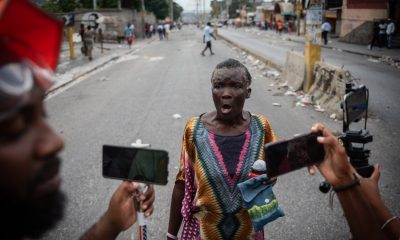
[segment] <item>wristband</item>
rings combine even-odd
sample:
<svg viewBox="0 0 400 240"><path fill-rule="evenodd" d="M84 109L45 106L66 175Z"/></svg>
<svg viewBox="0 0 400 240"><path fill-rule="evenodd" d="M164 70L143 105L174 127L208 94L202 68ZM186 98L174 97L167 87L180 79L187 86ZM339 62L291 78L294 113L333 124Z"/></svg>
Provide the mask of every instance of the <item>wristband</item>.
<svg viewBox="0 0 400 240"><path fill-rule="evenodd" d="M333 189L336 193L344 191L352 188L356 186L360 185L360 179L356 176L357 175L353 173L355 179L352 181L346 184L336 187L333 188Z"/></svg>
<svg viewBox="0 0 400 240"><path fill-rule="evenodd" d="M398 220L398 217L396 216L394 216L390 218L382 225L381 230L382 231L389 223L397 218Z"/></svg>
<svg viewBox="0 0 400 240"><path fill-rule="evenodd" d="M178 240L178 237L169 233L168 233L165 235L169 238L176 240Z"/></svg>

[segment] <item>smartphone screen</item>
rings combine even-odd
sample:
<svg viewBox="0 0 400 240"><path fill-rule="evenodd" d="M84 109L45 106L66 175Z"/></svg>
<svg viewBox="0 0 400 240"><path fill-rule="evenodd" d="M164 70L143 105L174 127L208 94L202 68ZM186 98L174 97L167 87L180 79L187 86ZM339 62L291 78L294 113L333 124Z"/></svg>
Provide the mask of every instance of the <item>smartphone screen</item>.
<svg viewBox="0 0 400 240"><path fill-rule="evenodd" d="M143 182L162 185L166 185L168 180L168 163L169 161L168 152L161 150L147 149L128 147L124 147L104 145L103 148L103 158L102 165L103 176L107 178L119 179L123 180Z"/></svg>
<svg viewBox="0 0 400 240"><path fill-rule="evenodd" d="M268 144L265 147L265 151L267 170L268 177L275 177L301 168L306 166L311 165L323 160L325 154L324 150L323 145L317 142L317 137L322 135L322 133L313 133L304 134L293 138L288 140L284 140Z"/></svg>
<svg viewBox="0 0 400 240"><path fill-rule="evenodd" d="M368 107L368 90L367 88L363 87L349 93L344 96L344 106L346 114L345 113L344 120L344 121L347 127L348 126L353 122L366 116L366 114Z"/></svg>

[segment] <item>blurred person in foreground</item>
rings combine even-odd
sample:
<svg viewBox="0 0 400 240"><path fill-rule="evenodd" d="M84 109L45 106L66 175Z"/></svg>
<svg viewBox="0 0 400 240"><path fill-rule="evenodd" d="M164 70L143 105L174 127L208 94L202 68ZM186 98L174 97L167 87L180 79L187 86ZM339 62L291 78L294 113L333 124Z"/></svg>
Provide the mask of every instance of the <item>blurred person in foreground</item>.
<svg viewBox="0 0 400 240"><path fill-rule="evenodd" d="M398 217L392 215L385 205L379 194L378 183L380 175L380 167L377 163L370 178L364 178L358 175L355 170L349 162L344 148L339 142L335 136L333 136L327 128L321 124L317 124L312 127L313 132L322 131L323 136L318 138L318 142L324 145L325 153L325 157L323 161L316 166L322 175L331 185L339 200L350 229L353 239L358 239L362 240L371 239L383 239L396 240L400 239L400 221ZM315 174L315 166L309 168L310 174Z"/></svg>
<svg viewBox="0 0 400 240"><path fill-rule="evenodd" d="M61 160L58 156L64 145L63 141L51 128L46 120L46 113L43 102L45 97L45 93L52 84L60 47L62 27L61 23L44 13L27 0L13 1L0 1L0 157L0 235L2 239L12 239L39 238L48 230L55 226L62 217L65 203L65 195L60 191L61 179L59 173ZM147 216L153 212L154 190L152 186L146 194L136 195L138 184L123 182L112 196L108 209L98 222L83 235L82 239L115 239L121 231L125 230L136 221L136 210L132 198L135 197L145 201L141 208ZM27 34L16 30L23 28L29 28L31 33ZM49 36L44 39L37 36Z"/></svg>

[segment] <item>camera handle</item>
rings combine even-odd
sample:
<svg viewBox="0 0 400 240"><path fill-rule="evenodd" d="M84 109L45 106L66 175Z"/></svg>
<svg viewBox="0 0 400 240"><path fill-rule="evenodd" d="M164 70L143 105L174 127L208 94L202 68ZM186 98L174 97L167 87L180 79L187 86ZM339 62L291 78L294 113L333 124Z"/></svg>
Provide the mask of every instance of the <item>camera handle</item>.
<svg viewBox="0 0 400 240"><path fill-rule="evenodd" d="M144 213L141 209L142 201L136 201L136 199L133 199L135 206L137 210L137 214L138 232L138 239L141 240L147 240L147 222ZM138 139L133 143L131 145L132 147L143 148L149 148L152 146L149 144L142 143L142 139ZM136 191L138 195L142 194L146 192L148 188L148 185L143 183L138 183L140 188ZM133 229L132 233L131 238L133 240L135 239L134 235L135 231Z"/></svg>

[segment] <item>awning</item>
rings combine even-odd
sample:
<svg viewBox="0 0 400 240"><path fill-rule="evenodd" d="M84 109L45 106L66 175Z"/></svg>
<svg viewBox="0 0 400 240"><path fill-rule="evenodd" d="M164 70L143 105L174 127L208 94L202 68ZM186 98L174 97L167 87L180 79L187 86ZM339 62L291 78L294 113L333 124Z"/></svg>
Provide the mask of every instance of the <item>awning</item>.
<svg viewBox="0 0 400 240"><path fill-rule="evenodd" d="M290 3L278 2L279 3L275 3L274 12L278 14L285 15L294 15L294 4Z"/></svg>
<svg viewBox="0 0 400 240"><path fill-rule="evenodd" d="M264 10L274 11L274 4L271 2L264 2L261 4L261 8Z"/></svg>

